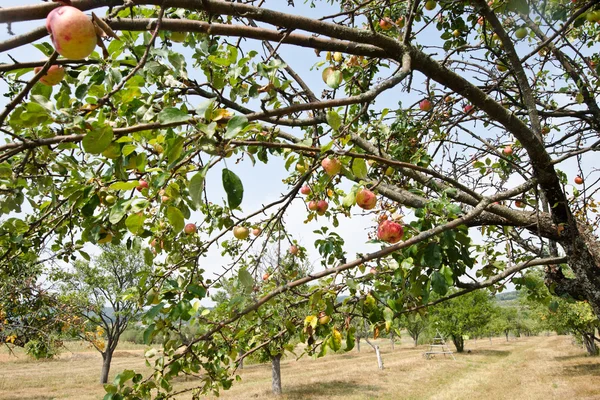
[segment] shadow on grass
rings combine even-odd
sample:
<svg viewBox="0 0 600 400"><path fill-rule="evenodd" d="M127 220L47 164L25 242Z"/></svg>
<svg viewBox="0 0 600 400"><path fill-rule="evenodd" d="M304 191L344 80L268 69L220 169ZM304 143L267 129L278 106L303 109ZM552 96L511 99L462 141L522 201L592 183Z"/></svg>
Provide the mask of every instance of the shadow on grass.
<svg viewBox="0 0 600 400"><path fill-rule="evenodd" d="M34 396L32 397L27 397L27 400L51 400L57 398L53 396ZM10 396L8 397L2 397L3 400L22 400L25 398L21 396Z"/></svg>
<svg viewBox="0 0 600 400"><path fill-rule="evenodd" d="M482 356L491 357L501 358L508 357L511 353L511 351L503 350L478 349L474 349L469 353L465 352L461 353L457 353L457 354L468 355L478 355Z"/></svg>
<svg viewBox="0 0 600 400"><path fill-rule="evenodd" d="M286 396L291 399L308 399L319 396L349 396L356 393L361 393L365 394L376 393L382 388L376 385L361 384L338 380L334 381L324 382L317 384L302 384L286 386L284 385L283 391Z"/></svg>
<svg viewBox="0 0 600 400"><path fill-rule="evenodd" d="M557 361L568 361L576 359L580 359L585 357L585 355L583 352L582 354L578 354L566 356L556 356L553 358Z"/></svg>
<svg viewBox="0 0 600 400"><path fill-rule="evenodd" d="M592 375L596 376L600 376L600 364L575 364L577 365L568 366L563 369L565 375L569 376Z"/></svg>

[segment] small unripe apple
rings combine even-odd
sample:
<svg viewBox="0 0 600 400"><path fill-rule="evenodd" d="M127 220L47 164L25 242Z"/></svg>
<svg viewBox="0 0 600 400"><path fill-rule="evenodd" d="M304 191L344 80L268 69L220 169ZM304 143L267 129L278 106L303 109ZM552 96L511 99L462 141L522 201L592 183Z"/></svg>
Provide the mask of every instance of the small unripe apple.
<svg viewBox="0 0 600 400"><path fill-rule="evenodd" d="M515 37L520 40L526 37L528 33L527 29L525 27L521 27L515 31Z"/></svg>
<svg viewBox="0 0 600 400"><path fill-rule="evenodd" d="M425 9L429 11L430 11L436 8L437 4L437 2L433 0L430 0L425 3Z"/></svg>
<svg viewBox="0 0 600 400"><path fill-rule="evenodd" d="M502 62L498 62L496 65L498 71L502 72L506 72L508 69L508 67L503 63Z"/></svg>
<svg viewBox="0 0 600 400"><path fill-rule="evenodd" d="M370 210L374 208L377 203L377 198L375 194L371 191L366 189L360 189L356 194L356 202L359 207L366 210Z"/></svg>
<svg viewBox="0 0 600 400"><path fill-rule="evenodd" d="M234 227L233 232L234 237L240 240L245 240L249 235L249 229L246 227L241 226L238 226Z"/></svg>
<svg viewBox="0 0 600 400"><path fill-rule="evenodd" d="M162 196L161 197L161 202L165 203L170 201L170 198L168 196L164 195Z"/></svg>
<svg viewBox="0 0 600 400"><path fill-rule="evenodd" d="M323 312L320 312L318 318L318 323L321 325L325 325L327 324L331 321L331 317L327 315Z"/></svg>
<svg viewBox="0 0 600 400"><path fill-rule="evenodd" d="M318 215L324 215L326 211L328 208L328 203L324 200L320 200L317 202L317 206L316 210Z"/></svg>
<svg viewBox="0 0 600 400"><path fill-rule="evenodd" d="M185 225L184 229L184 233L188 235L195 233L197 229L196 225L193 223L189 223Z"/></svg>
<svg viewBox="0 0 600 400"><path fill-rule="evenodd" d="M458 29L457 29L453 31L453 36L457 38L458 37L461 35L461 31Z"/></svg>
<svg viewBox="0 0 600 400"><path fill-rule="evenodd" d="M90 18L78 9L70 6L62 6L52 10L48 15L46 19L46 27L55 48L58 53L64 57L70 59L82 59L88 57L93 51L97 43L97 37L95 28Z"/></svg>
<svg viewBox="0 0 600 400"><path fill-rule="evenodd" d="M550 127L546 125L542 127L541 130L542 135L546 135L546 134L550 133Z"/></svg>
<svg viewBox="0 0 600 400"><path fill-rule="evenodd" d="M109 205L111 205L115 203L116 201L116 197L113 195L108 195L104 198L104 202Z"/></svg>
<svg viewBox="0 0 600 400"><path fill-rule="evenodd" d="M392 27L393 26L388 18L382 18L379 22L379 26L380 26L382 30L386 31L391 29Z"/></svg>
<svg viewBox="0 0 600 400"><path fill-rule="evenodd" d="M310 194L311 192L311 190L309 186L305 185L300 189L301 194L306 195Z"/></svg>
<svg viewBox="0 0 600 400"><path fill-rule="evenodd" d="M298 254L299 250L299 249L296 245L292 245L289 250L289 253L295 256L296 255Z"/></svg>
<svg viewBox="0 0 600 400"><path fill-rule="evenodd" d="M139 180L138 186L135 188L140 192L144 189L148 188L149 186L148 182L144 180Z"/></svg>
<svg viewBox="0 0 600 400"><path fill-rule="evenodd" d="M333 55L333 57L334 61L339 62L341 62L343 60L343 56L342 53L338 52L335 52Z"/></svg>
<svg viewBox="0 0 600 400"><path fill-rule="evenodd" d="M321 163L322 166L326 173L330 176L334 176L338 174L341 170L341 163L338 159L334 158L326 157L328 158L323 159Z"/></svg>
<svg viewBox="0 0 600 400"><path fill-rule="evenodd" d="M419 107L421 111L423 111L427 112L431 110L433 106L432 105L431 101L424 99L419 103Z"/></svg>
<svg viewBox="0 0 600 400"><path fill-rule="evenodd" d="M580 176L576 176L574 179L575 184L579 185L583 184L584 181L582 177Z"/></svg>
<svg viewBox="0 0 600 400"><path fill-rule="evenodd" d="M405 25L405 21L404 17L401 17L396 20L396 24L399 28L403 28Z"/></svg>
<svg viewBox="0 0 600 400"><path fill-rule="evenodd" d="M503 154L507 156L509 156L513 154L513 150L512 146L508 145L503 149Z"/></svg>
<svg viewBox="0 0 600 400"><path fill-rule="evenodd" d="M172 32L170 37L171 41L180 43L184 41L186 38L188 34L187 32L181 32L175 31L177 32Z"/></svg>
<svg viewBox="0 0 600 400"><path fill-rule="evenodd" d="M262 276L263 281L267 281L269 279L270 275L269 273L267 273L263 274L263 278Z"/></svg>
<svg viewBox="0 0 600 400"><path fill-rule="evenodd" d="M403 235L403 230L402 226L398 223L393 221L386 220L381 222L378 228L377 237L381 240L390 243L396 243L402 239Z"/></svg>
<svg viewBox="0 0 600 400"><path fill-rule="evenodd" d="M48 86L53 86L59 84L65 76L65 71L63 67L58 65L52 65L46 73L46 75L42 76L39 80L39 82ZM37 74L43 67L36 67L33 71Z"/></svg>
<svg viewBox="0 0 600 400"><path fill-rule="evenodd" d="M254 228L252 231L253 235L255 236L259 236L261 234L262 230L259 228Z"/></svg>

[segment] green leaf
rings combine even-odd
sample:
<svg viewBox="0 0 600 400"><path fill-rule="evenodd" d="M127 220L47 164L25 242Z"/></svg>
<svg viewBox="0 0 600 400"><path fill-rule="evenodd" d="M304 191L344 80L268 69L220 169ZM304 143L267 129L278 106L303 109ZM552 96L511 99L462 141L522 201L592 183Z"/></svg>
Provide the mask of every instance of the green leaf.
<svg viewBox="0 0 600 400"><path fill-rule="evenodd" d="M127 381L131 379L135 376L135 372L132 370L125 370L119 374L115 377L114 382L116 385L121 386Z"/></svg>
<svg viewBox="0 0 600 400"><path fill-rule="evenodd" d="M189 190L192 201L192 203L198 207L200 207L202 203L202 195L204 188L205 178L208 166L207 162L207 166L193 176L190 181L189 186Z"/></svg>
<svg viewBox="0 0 600 400"><path fill-rule="evenodd" d="M155 335L154 330L155 332L155 324L151 324L144 330L143 337L144 343L148 345L152 343L151 342ZM158 307L160 305L160 309L158 309L159 312L162 307L163 303L160 303L160 304L154 307L153 308L153 309ZM149 317L152 318L154 317Z"/></svg>
<svg viewBox="0 0 600 400"><path fill-rule="evenodd" d="M184 229L185 223L184 217L182 212L177 207L169 206L167 210L167 217L172 226L174 231L178 232Z"/></svg>
<svg viewBox="0 0 600 400"><path fill-rule="evenodd" d="M111 190L131 190L135 188L139 185L139 181L126 181L124 182L116 182L110 185L109 188Z"/></svg>
<svg viewBox="0 0 600 400"><path fill-rule="evenodd" d="M433 242L428 244L425 250L423 257L423 261L426 267L430 267L436 269L440 267L442 259L442 256L440 247L437 242Z"/></svg>
<svg viewBox="0 0 600 400"><path fill-rule="evenodd" d="M82 141L83 148L87 153L94 154L99 154L103 152L111 143L113 139L113 128L107 125L103 125L105 126L93 127L91 131L86 134Z"/></svg>
<svg viewBox="0 0 600 400"><path fill-rule="evenodd" d="M326 115L327 123L332 127L334 131L338 131L341 125L342 121L339 115L336 111L332 110L329 110Z"/></svg>
<svg viewBox="0 0 600 400"><path fill-rule="evenodd" d="M184 141L185 141L183 137L177 137L169 141L168 145L167 156L169 163L171 164L178 160L181 154L183 149Z"/></svg>
<svg viewBox="0 0 600 400"><path fill-rule="evenodd" d="M120 200L111 208L109 218L109 222L113 224L117 224L125 215L131 205L131 200Z"/></svg>
<svg viewBox="0 0 600 400"><path fill-rule="evenodd" d="M446 284L446 280L443 275L439 272L438 271L434 271L431 278L431 284L434 291L439 294L443 296L447 293L448 287Z"/></svg>
<svg viewBox="0 0 600 400"><path fill-rule="evenodd" d="M191 118L187 113L180 110L176 108L170 107L164 109L158 114L158 118L159 122L164 124L182 122L187 121Z"/></svg>
<svg viewBox="0 0 600 400"><path fill-rule="evenodd" d="M254 280L252 276L245 268L241 268L239 271L238 278L240 282L244 287L247 291L249 291L253 289L254 285Z"/></svg>
<svg viewBox="0 0 600 400"><path fill-rule="evenodd" d="M233 209L237 208L241 204L243 197L243 186L241 181L235 173L228 169L223 169L222 178L223 186L227 194L228 203L230 208Z"/></svg>
<svg viewBox="0 0 600 400"><path fill-rule="evenodd" d="M248 119L244 116L236 115L231 118L228 123L226 128L226 132L224 138L227 139L232 139L236 137L248 123Z"/></svg>
<svg viewBox="0 0 600 400"><path fill-rule="evenodd" d="M352 167L352 172L357 178L362 179L366 179L368 174L367 165L366 161L363 159L358 159L358 158L353 160Z"/></svg>
<svg viewBox="0 0 600 400"><path fill-rule="evenodd" d="M142 229L146 216L142 213L136 213L128 216L126 220L125 219L125 224L129 231L133 234L139 234Z"/></svg>
<svg viewBox="0 0 600 400"><path fill-rule="evenodd" d="M104 388L107 393L110 394L116 394L118 390L118 389L115 385L109 384L104 384Z"/></svg>

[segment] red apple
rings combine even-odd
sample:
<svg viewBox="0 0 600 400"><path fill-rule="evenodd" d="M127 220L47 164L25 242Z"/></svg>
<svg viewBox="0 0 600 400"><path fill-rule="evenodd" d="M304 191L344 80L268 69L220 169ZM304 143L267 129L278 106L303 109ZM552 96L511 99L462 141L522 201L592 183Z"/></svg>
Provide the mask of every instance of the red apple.
<svg viewBox="0 0 600 400"><path fill-rule="evenodd" d="M516 202L515 200L515 206L518 208L524 208L525 206L525 204L521 201L517 200Z"/></svg>
<svg viewBox="0 0 600 400"><path fill-rule="evenodd" d="M267 281L269 279L270 275L269 273L267 273L263 274L263 278L262 276L263 281Z"/></svg>
<svg viewBox="0 0 600 400"><path fill-rule="evenodd" d="M366 189L360 189L356 194L356 202L359 207L366 210L370 210L374 208L377 203L377 198L375 194L371 191Z"/></svg>
<svg viewBox="0 0 600 400"><path fill-rule="evenodd" d="M298 254L299 250L299 249L296 245L292 245L289 250L289 253L295 256L296 255Z"/></svg>
<svg viewBox="0 0 600 400"><path fill-rule="evenodd" d="M382 18L379 22L379 27L380 25L381 29L386 31L391 29L392 27L393 26L388 18Z"/></svg>
<svg viewBox="0 0 600 400"><path fill-rule="evenodd" d="M234 237L240 240L243 240L249 237L249 229L246 227L241 226L238 226L234 227L233 232Z"/></svg>
<svg viewBox="0 0 600 400"><path fill-rule="evenodd" d="M64 77L65 71L63 67L58 65L52 65L46 73L46 75L42 76L39 80L39 82L48 86L52 86L56 85L60 83ZM36 67L33 72L37 74L43 67Z"/></svg>
<svg viewBox="0 0 600 400"><path fill-rule="evenodd" d="M420 102L419 105L420 110L423 111L427 112L431 110L433 106L430 100L425 99Z"/></svg>
<svg viewBox="0 0 600 400"><path fill-rule="evenodd" d="M328 158L323 159L321 163L322 166L326 173L330 176L334 176L338 174L341 170L341 163L338 159L334 158L326 157Z"/></svg>
<svg viewBox="0 0 600 400"><path fill-rule="evenodd" d="M259 236L261 234L262 230L259 228L254 228L252 231L253 235L255 236Z"/></svg>
<svg viewBox="0 0 600 400"><path fill-rule="evenodd" d="M509 156L513 154L513 150L512 146L508 145L503 149L503 154L507 156Z"/></svg>
<svg viewBox="0 0 600 400"><path fill-rule="evenodd" d="M143 180L139 180L138 186L135 188L140 192L144 189L149 187L149 185L147 181Z"/></svg>
<svg viewBox="0 0 600 400"><path fill-rule="evenodd" d="M328 208L328 203L324 200L319 200L317 203L317 208L316 210L318 215L324 215L326 211Z"/></svg>
<svg viewBox="0 0 600 400"><path fill-rule="evenodd" d="M580 176L576 176L574 179L575 184L579 185L583 184L584 181L582 177Z"/></svg>
<svg viewBox="0 0 600 400"><path fill-rule="evenodd" d="M184 233L188 235L195 233L197 229L195 224L193 223L189 223L185 225L184 229Z"/></svg>
<svg viewBox="0 0 600 400"><path fill-rule="evenodd" d="M301 194L306 195L310 194L311 192L311 190L309 186L305 185L300 189Z"/></svg>
<svg viewBox="0 0 600 400"><path fill-rule="evenodd" d="M399 223L387 220L380 223L377 234L378 238L383 241L390 243L396 243L402 239L403 235L403 228Z"/></svg>
<svg viewBox="0 0 600 400"><path fill-rule="evenodd" d="M316 211L318 209L318 205L317 201L310 201L308 205L309 210L314 211Z"/></svg>
<svg viewBox="0 0 600 400"><path fill-rule="evenodd" d="M473 111L474 107L475 106L468 104L470 105L465 105L463 109L465 113L469 114L470 113Z"/></svg>
<svg viewBox="0 0 600 400"><path fill-rule="evenodd" d="M51 36L51 39L57 52L64 57L70 59L82 59L88 57L93 51L97 43L96 31L94 25L89 17L75 7L67 6L61 6L51 11L46 18L46 27Z"/></svg>

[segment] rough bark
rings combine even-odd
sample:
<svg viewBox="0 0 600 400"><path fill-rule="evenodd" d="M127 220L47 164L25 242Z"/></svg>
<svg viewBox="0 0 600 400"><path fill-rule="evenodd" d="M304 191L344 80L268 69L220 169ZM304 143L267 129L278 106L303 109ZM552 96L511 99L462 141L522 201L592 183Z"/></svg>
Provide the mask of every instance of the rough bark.
<svg viewBox="0 0 600 400"><path fill-rule="evenodd" d="M273 394L277 395L281 395L282 393L281 377L280 362L281 358L281 354L277 354L271 358L272 370L272 388Z"/></svg>
<svg viewBox="0 0 600 400"><path fill-rule="evenodd" d="M593 331L592 333L584 332L582 335L583 343L585 347L588 354L588 355L592 356L596 356L599 354L599 350L595 342Z"/></svg>
<svg viewBox="0 0 600 400"><path fill-rule="evenodd" d="M356 338L357 351L360 352L360 346L361 338L359 337Z"/></svg>
<svg viewBox="0 0 600 400"><path fill-rule="evenodd" d="M106 384L108 381L108 377L110 369L113 354L114 350L111 346L107 346L107 350L104 352L102 354L103 361L101 374L100 381L101 384Z"/></svg>
<svg viewBox="0 0 600 400"><path fill-rule="evenodd" d="M462 335L452 335L452 339L458 353L462 353L464 350L464 337L463 339Z"/></svg>

